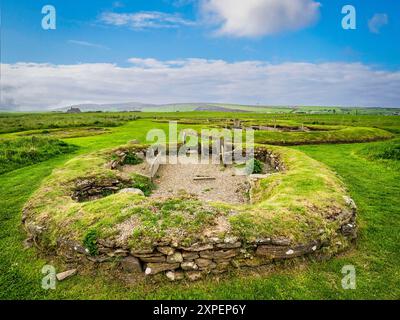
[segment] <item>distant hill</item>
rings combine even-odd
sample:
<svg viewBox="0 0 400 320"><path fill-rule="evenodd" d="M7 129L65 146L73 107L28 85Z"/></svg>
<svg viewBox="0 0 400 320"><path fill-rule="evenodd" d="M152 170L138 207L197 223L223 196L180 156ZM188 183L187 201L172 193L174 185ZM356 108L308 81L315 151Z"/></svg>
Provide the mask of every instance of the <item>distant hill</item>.
<svg viewBox="0 0 400 320"><path fill-rule="evenodd" d="M157 112L186 112L197 111L220 112L239 112L244 113L248 112L265 113L287 113L320 114L350 114L357 115L365 114L388 115L400 115L400 108L374 108L352 107L342 107L294 106L265 106L213 103L187 103L165 104L151 104L136 102L128 102L126 103L94 104L81 104L71 105L60 108L53 109L50 111L65 112L71 108L78 108L83 112L108 111L121 112L126 111Z"/></svg>
<svg viewBox="0 0 400 320"><path fill-rule="evenodd" d="M249 112L253 112L249 110L236 109L224 107L212 105L207 105L205 106L201 106L196 108L195 111L209 111L228 112L242 112L244 113Z"/></svg>

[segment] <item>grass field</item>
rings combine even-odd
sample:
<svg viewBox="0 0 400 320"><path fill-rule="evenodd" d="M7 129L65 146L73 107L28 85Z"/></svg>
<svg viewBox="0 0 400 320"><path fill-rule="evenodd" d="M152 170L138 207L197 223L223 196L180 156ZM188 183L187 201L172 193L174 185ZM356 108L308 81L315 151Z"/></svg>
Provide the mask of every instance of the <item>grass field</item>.
<svg viewBox="0 0 400 320"><path fill-rule="evenodd" d="M50 158L66 153L70 153L77 149L75 146L67 144L66 142L52 138L34 136L30 137L20 137L12 139L0 139L0 174L14 170L21 167L44 161Z"/></svg>
<svg viewBox="0 0 400 320"><path fill-rule="evenodd" d="M56 290L45 290L41 289L42 267L46 264L53 264L62 270L62 265L57 259L41 256L34 248L24 249L23 244L26 235L21 226L21 210L31 195L51 173L53 169L61 166L70 159L99 149L121 145L133 139L145 141L146 132L155 126L167 130L169 124L152 122L153 118L208 119L239 118L255 120L281 120L299 124L336 125L349 127L378 128L384 131L387 139L400 133L400 118L392 116L352 115L248 114L198 113L140 114L141 120L131 121L118 118L130 115L102 114L102 120L97 119L98 114L80 114L79 124L70 118L63 118L59 115L12 115L5 120L0 116L1 130L5 133L49 128L54 117L58 117L59 127L108 126L107 118L117 117L107 133L63 139L67 143L78 147L69 153L53 154L40 162L23 167L0 175L0 197L2 204L0 211L0 299L234 299L400 299L400 174L398 162L399 139L365 143L337 144L344 141L327 140L336 144L305 145L292 147L325 164L337 173L345 184L358 206L359 237L355 246L349 251L328 261L291 262L276 266L272 269L266 268L259 271L233 271L229 274L192 283L162 283L155 284L150 281L126 284L110 277L103 270L93 271L78 275L58 284ZM357 287L354 291L341 289L342 267L349 264L354 265L357 273ZM200 129L201 125L181 125ZM290 133L278 139L290 139ZM106 121L102 124L94 124L94 121ZM16 134L6 134L8 140Z"/></svg>

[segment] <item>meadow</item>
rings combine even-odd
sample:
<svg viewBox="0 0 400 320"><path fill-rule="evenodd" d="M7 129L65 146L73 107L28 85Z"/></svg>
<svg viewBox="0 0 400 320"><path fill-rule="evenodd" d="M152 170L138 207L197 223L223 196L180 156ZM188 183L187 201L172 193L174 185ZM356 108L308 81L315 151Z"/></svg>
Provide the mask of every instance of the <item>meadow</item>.
<svg viewBox="0 0 400 320"><path fill-rule="evenodd" d="M252 299L400 299L400 190L399 151L400 117L386 115L263 113L181 112L163 113L142 113L129 113L37 114L0 114L0 154L8 160L0 173L0 197L2 204L0 212L0 299ZM43 255L34 248L25 249L23 243L26 235L21 226L22 208L31 195L54 170L72 158L105 148L118 146L132 140L145 141L147 131L155 127L168 130L168 124L163 120L177 120L181 127L200 128L206 124L210 126L235 118L256 123L291 125L326 126L327 130L304 132L266 132L258 137L258 143L281 144L300 151L326 165L336 173L344 183L358 207L358 218L359 230L357 243L348 251L326 261L292 261L257 271L232 271L228 274L191 283L153 283L149 280L138 283L124 283L112 277L103 270L92 270L75 276L58 284L56 290L45 290L41 288L42 268L45 264L52 264L61 269L64 264L55 257ZM342 270L343 265L354 265L357 272L357 289L345 290L341 288ZM68 136L62 135L47 137L47 130L66 128L76 133ZM107 128L107 132L87 135L81 128ZM26 156L28 150L35 150L35 156ZM16 155L11 155L3 150L14 150ZM20 133L29 133L27 137L21 137Z"/></svg>

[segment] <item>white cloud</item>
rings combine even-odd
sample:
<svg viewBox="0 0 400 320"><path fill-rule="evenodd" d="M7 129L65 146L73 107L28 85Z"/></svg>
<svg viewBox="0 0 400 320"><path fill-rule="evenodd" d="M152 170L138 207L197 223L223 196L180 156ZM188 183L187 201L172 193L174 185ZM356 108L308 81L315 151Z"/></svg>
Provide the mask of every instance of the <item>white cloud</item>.
<svg viewBox="0 0 400 320"><path fill-rule="evenodd" d="M153 59L145 59L133 58L131 67L120 67L114 64L102 63L67 65L60 65L29 63L1 64L2 79L1 84L1 108L42 110L79 103L116 103L132 101L139 101L148 103L199 102L227 102L249 104L284 105L324 105L363 106L385 106L400 107L400 71L377 70L360 63L291 63L273 64L257 61L246 61L230 63L222 60L189 59L173 61L160 61Z"/></svg>
<svg viewBox="0 0 400 320"><path fill-rule="evenodd" d="M374 16L368 21L368 25L370 32L377 34L379 34L382 27L388 24L389 20L388 19L388 15L386 14L374 14Z"/></svg>
<svg viewBox="0 0 400 320"><path fill-rule="evenodd" d="M319 19L319 9L321 4L313 0L202 0L201 7L202 12L208 22L213 23L219 26L216 34L240 37L256 37L274 34L282 32L301 29L313 24Z"/></svg>
<svg viewBox="0 0 400 320"><path fill-rule="evenodd" d="M104 49L108 49L107 47L102 45L90 42L78 40L68 40L68 43L82 46L89 47L100 48Z"/></svg>
<svg viewBox="0 0 400 320"><path fill-rule="evenodd" d="M187 20L183 18L177 14L171 14L162 12L154 11L141 11L143 12L129 13L123 13L105 12L100 15L100 21L104 23L109 25L120 26L126 26L138 30L152 28L176 28L182 26L191 26L195 24L193 21Z"/></svg>

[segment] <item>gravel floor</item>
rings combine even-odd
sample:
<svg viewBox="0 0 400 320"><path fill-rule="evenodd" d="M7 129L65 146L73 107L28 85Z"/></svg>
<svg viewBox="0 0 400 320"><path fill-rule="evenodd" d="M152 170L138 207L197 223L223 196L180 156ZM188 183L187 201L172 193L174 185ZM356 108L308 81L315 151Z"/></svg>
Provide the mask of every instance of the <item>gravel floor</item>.
<svg viewBox="0 0 400 320"><path fill-rule="evenodd" d="M225 167L215 164L165 164L160 166L159 170L154 180L158 188L152 192L151 197L170 197L177 194L182 190L195 195L201 200L206 201L219 201L229 203L243 203L247 201L245 193L247 186L247 176L235 175L236 169L233 167ZM216 180L195 180L196 177L211 177Z"/></svg>

